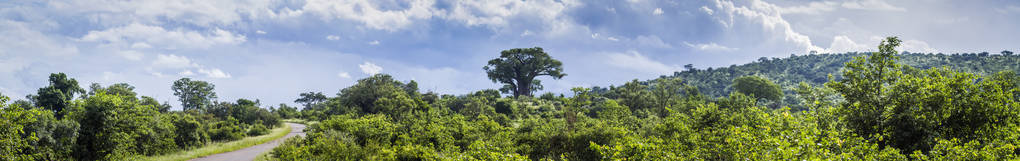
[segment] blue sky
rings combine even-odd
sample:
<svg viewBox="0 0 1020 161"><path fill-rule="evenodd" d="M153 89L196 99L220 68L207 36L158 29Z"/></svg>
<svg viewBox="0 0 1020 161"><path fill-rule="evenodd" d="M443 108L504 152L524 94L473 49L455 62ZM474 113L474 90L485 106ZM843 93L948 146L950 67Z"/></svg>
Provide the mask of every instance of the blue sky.
<svg viewBox="0 0 1020 161"><path fill-rule="evenodd" d="M49 1L12 0L0 2L0 93L19 99L45 85L48 73L65 72L86 87L90 84L130 83L140 93L180 106L170 90L171 82L184 76L215 83L222 102L239 98L260 99L265 106L292 102L300 92L317 91L332 94L373 73L388 73L401 80L417 80L422 90L451 94L501 87L487 79L481 67L504 49L540 46L563 63L567 76L560 80L543 79L547 91L561 93L577 86L608 86L634 79L650 79L682 69L683 64L693 64L698 68L717 67L748 63L760 57L785 57L791 54L803 55L811 51L826 52L871 51L883 36L899 36L905 41L900 50L937 53L1017 51L1020 40L1020 6L1017 1L881 0L805 1L799 0L763 0L741 1L711 0L593 0L409 0L142 0L136 1L98 0Z"/></svg>

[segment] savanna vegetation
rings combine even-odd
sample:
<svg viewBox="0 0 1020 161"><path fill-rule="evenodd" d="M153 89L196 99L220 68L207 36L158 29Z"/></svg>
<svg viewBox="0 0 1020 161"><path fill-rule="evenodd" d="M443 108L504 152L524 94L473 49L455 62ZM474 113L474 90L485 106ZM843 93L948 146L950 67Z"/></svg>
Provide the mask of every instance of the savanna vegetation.
<svg viewBox="0 0 1020 161"><path fill-rule="evenodd" d="M183 111L169 111L169 105L144 96L138 97L127 84L93 85L87 92L63 74L52 74L49 85L25 100L12 101L0 96L3 160L114 160L131 155L156 155L202 146L210 143L263 134L283 120L296 118L310 122L304 136L289 139L266 155L271 160L787 160L1020 160L1020 78L1015 71L1020 68L1019 57L1011 52L964 54L901 53L895 50L901 40L890 36L878 46L878 52L833 54L792 55L788 58L763 58L753 63L720 68L695 69L691 64L686 70L649 80L635 80L611 87L575 87L567 94L535 93L544 87L537 78L559 79L566 76L562 64L539 47L504 50L482 68L489 78L503 87L456 95L420 91L417 82L396 80L391 75L379 74L365 78L333 95L320 92L299 93L296 107L282 104L268 110L259 107L260 102L243 99L232 102L218 102L211 83L184 78L177 81L171 87L182 102Z"/></svg>
<svg viewBox="0 0 1020 161"><path fill-rule="evenodd" d="M879 45L878 52L835 54L813 54L780 59L763 58L755 63L714 69L694 69L691 64L687 70L647 81L634 80L618 86L585 88L577 86L568 95L548 93L531 96L542 85L535 77L548 76L557 79L565 76L561 64L539 48L513 49L504 51L483 68L493 82L503 84L503 88L478 91L463 95L449 95L418 91L415 81L401 82L384 73L368 77L332 96L316 92L302 93L297 101L305 107L299 112L286 114L321 122L309 126L306 137L291 138L270 153L271 158L277 160L1006 160L1017 159L1020 154L1020 112L1017 69L1017 57L1005 50L1001 55L979 54L935 54L899 53L895 49L901 41L891 36Z"/></svg>
<svg viewBox="0 0 1020 161"><path fill-rule="evenodd" d="M170 111L171 106L167 102L161 103L151 97L138 95L130 84L121 83L105 86L95 83L91 84L88 91L78 86L78 82L62 73L50 74L48 86L39 89L37 94L29 95L26 100L19 100L11 102L9 97L0 94L0 160L121 160L132 157L160 155L202 147L209 144L236 140L249 136L255 136L269 133L269 129L281 125L280 111L273 111L258 107L259 101L240 99L235 102L216 102L215 86L207 82L184 78L177 81L171 87L182 103L183 111Z"/></svg>

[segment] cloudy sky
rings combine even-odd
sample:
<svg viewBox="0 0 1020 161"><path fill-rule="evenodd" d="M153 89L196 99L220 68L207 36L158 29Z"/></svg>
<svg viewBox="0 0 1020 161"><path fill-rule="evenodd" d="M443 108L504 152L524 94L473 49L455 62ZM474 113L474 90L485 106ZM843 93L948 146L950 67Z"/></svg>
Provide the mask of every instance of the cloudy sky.
<svg viewBox="0 0 1020 161"><path fill-rule="evenodd" d="M46 85L48 73L65 72L86 87L91 83L110 84L123 82L136 86L136 91L179 106L170 89L171 82L184 76L214 83L222 101L240 98L261 99L265 106L291 102L302 92L317 91L332 94L373 73L388 73L401 80L417 80L422 90L450 94L462 94L476 90L501 87L486 78L482 66L504 49L539 46L563 62L567 76L560 80L542 79L548 92L566 92L570 87L620 84L631 79L650 79L680 70L685 63L702 68L748 63L760 57L786 57L792 54L802 55L812 51L823 52L871 51L883 36L899 36L905 41L900 50L937 53L1017 51L1020 41L1020 2L1006 0L984 1L914 0L837 0L833 1L767 0L732 1L713 0L366 0L78 0L59 1L37 0L0 1L0 93L19 99Z"/></svg>

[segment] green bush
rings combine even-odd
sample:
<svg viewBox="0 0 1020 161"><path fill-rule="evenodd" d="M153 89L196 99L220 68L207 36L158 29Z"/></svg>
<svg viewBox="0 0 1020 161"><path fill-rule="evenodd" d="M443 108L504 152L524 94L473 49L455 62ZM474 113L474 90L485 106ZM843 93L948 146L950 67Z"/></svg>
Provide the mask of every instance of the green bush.
<svg viewBox="0 0 1020 161"><path fill-rule="evenodd" d="M258 136L267 134L271 131L265 125L259 124L254 124L256 125L252 125L248 130L247 135L250 136Z"/></svg>
<svg viewBox="0 0 1020 161"><path fill-rule="evenodd" d="M229 141L238 140L244 137L245 135L243 128L239 124L237 120L231 117L230 116L227 120L223 120L212 124L208 127L208 131L211 141Z"/></svg>

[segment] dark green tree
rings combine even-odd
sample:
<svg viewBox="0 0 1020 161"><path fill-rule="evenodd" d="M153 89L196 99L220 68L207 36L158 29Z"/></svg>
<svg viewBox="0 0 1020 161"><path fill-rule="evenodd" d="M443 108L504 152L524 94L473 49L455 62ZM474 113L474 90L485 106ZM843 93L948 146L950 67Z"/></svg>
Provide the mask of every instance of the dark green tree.
<svg viewBox="0 0 1020 161"><path fill-rule="evenodd" d="M321 92L307 92L305 93L301 93L299 98L294 101L296 103L302 104L305 106L304 109L311 109L313 105L315 105L323 102L327 100L329 98L326 96Z"/></svg>
<svg viewBox="0 0 1020 161"><path fill-rule="evenodd" d="M844 97L845 101L841 106L841 119L846 121L848 128L859 135L871 140L878 141L881 130L882 115L887 106L890 101L886 94L889 88L889 85L898 80L903 73L899 70L900 66L894 62L899 59L895 54L899 53L894 49L902 42L896 37L889 37L879 45L879 52L874 52L869 56L856 57L850 62L846 63L846 69L842 72L843 79L825 84L839 93Z"/></svg>
<svg viewBox="0 0 1020 161"><path fill-rule="evenodd" d="M44 87L39 89L37 95L33 96L29 96L35 101L35 105L47 109L54 111L54 115L60 120L64 115L63 110L69 106L75 94L84 94L85 90L80 87L75 79L69 78L63 73L54 73L49 76L49 86Z"/></svg>
<svg viewBox="0 0 1020 161"><path fill-rule="evenodd" d="M203 109L212 103L217 97L215 91L215 85L204 81L192 80L189 78L182 78L174 82L172 89L174 91L174 95L178 97L181 102L184 111L200 109Z"/></svg>
<svg viewBox="0 0 1020 161"><path fill-rule="evenodd" d="M535 77L542 76L550 76L555 79L559 79L566 75L563 72L562 63L552 58L539 47L532 48L517 48L502 51L500 57L489 61L487 66L483 67L487 74L489 79L496 83L500 83L504 84L503 93L512 93L515 97L523 95L526 96L531 96L535 88L541 88L541 84L535 80Z"/></svg>
<svg viewBox="0 0 1020 161"><path fill-rule="evenodd" d="M758 99L766 99L772 101L781 101L784 95L781 87L770 80L762 77L756 76L746 76L744 77L740 77L734 80L733 87L735 91L740 92L744 94L753 96Z"/></svg>

